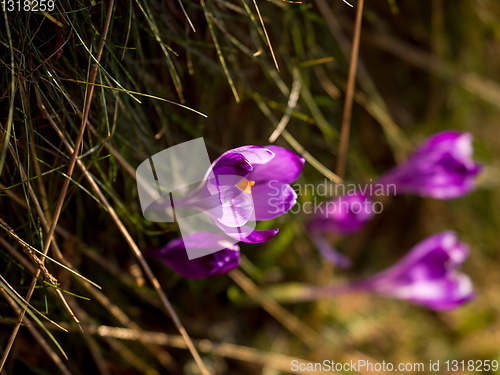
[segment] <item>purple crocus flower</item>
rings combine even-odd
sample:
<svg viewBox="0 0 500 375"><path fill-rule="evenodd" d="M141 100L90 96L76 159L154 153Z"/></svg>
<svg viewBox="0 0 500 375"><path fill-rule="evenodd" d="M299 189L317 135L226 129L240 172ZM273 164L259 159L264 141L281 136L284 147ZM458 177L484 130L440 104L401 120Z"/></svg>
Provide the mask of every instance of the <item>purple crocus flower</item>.
<svg viewBox="0 0 500 375"><path fill-rule="evenodd" d="M394 184L397 188L397 192L441 199L450 199L459 197L468 193L473 189L475 179L481 170L481 166L473 161L472 134L449 130L438 133L430 137L419 147L413 153L408 160L385 173L378 180L378 184Z"/></svg>
<svg viewBox="0 0 500 375"><path fill-rule="evenodd" d="M467 245L458 240L456 233L452 231L446 231L427 238L412 248L404 257L391 267L366 279L342 285L305 287L294 287L294 293L281 299L294 302L316 300L353 292L372 292L395 298L409 301L436 311L442 311L454 309L471 300L474 296L473 288L470 278L466 275L458 272L457 269L467 257L469 252Z"/></svg>
<svg viewBox="0 0 500 375"><path fill-rule="evenodd" d="M326 236L345 235L350 234L357 231L368 221L372 218L375 213L373 209L373 201L369 198L362 194L358 193L357 194L341 196L325 203L325 209L319 213L311 220L307 224L311 239L324 258L341 268L346 268L351 265L351 261L344 255L335 250Z"/></svg>
<svg viewBox="0 0 500 375"><path fill-rule="evenodd" d="M212 165L205 182L196 190L177 202L182 208L206 213L220 229L221 233L195 233L182 239L175 239L162 248L151 253L161 259L172 269L187 278L202 278L226 273L239 264L239 247L227 239L233 239L249 243L264 243L278 233L279 229L263 230L256 230L249 225L250 221L268 220L278 217L295 205L297 196L290 184L295 181L302 170L305 160L293 152L278 146L271 145L266 147L252 146L245 146L230 150L221 155ZM206 249L220 248L224 240L226 244L222 250L199 258L188 260L185 249L194 245L204 254Z"/></svg>
<svg viewBox="0 0 500 375"><path fill-rule="evenodd" d="M456 271L458 267L467 257L469 252L466 244L459 241L454 231L447 231L429 237L412 248L407 255L394 265L388 269L362 281L352 284L351 289L371 291L419 304L434 310L451 310L472 299L474 295L471 281L469 277Z"/></svg>
<svg viewBox="0 0 500 375"><path fill-rule="evenodd" d="M155 257L162 261L168 266L183 277L191 279L198 279L225 274L240 264L240 250L238 244L233 244L226 239L224 235L211 233L196 233L186 237L174 239L164 246L158 249L147 252L146 255ZM201 250L213 247L214 243L225 247L221 251L190 260L187 255L186 246L190 246Z"/></svg>
<svg viewBox="0 0 500 375"><path fill-rule="evenodd" d="M228 169L234 174L244 178L238 186L244 191L251 192L254 201L255 215L256 220L268 220L278 217L295 205L297 196L290 184L297 179L303 168L305 160L294 152L278 146L271 145L266 147L252 146L245 146L230 150L223 154L214 162L213 169L215 175L226 174Z"/></svg>
<svg viewBox="0 0 500 375"><path fill-rule="evenodd" d="M336 197L325 204L325 209L315 216L308 224L309 229L313 231L328 232L346 235L356 232L368 221L373 217L375 213L373 209L373 201L368 197L360 193Z"/></svg>
<svg viewBox="0 0 500 375"><path fill-rule="evenodd" d="M222 205L214 221L224 233L240 241L251 243L265 242L277 234L278 229L261 231L257 230L250 231L245 228L246 221L253 219L257 221L273 219L285 213L296 204L297 194L290 185L297 179L303 168L305 160L294 152L278 146L271 145L266 147L252 146L245 146L229 150L218 158L212 165L212 171L215 178L208 180L205 186L205 194L213 195L215 191L224 191L226 195L237 197L235 199L227 200L230 204ZM233 178L228 179L224 176L237 176L238 182ZM248 193L241 195L241 191ZM248 232L246 236L241 235Z"/></svg>

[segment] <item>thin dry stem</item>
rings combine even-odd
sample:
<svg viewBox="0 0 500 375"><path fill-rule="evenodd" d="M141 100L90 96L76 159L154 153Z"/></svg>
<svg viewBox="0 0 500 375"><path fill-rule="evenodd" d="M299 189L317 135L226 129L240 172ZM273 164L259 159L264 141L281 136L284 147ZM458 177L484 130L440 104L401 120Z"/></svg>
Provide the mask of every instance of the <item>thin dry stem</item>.
<svg viewBox="0 0 500 375"><path fill-rule="evenodd" d="M182 0L178 0L178 2L185 17L188 22L188 23L193 31L194 32L196 32L196 30L185 8L183 4Z"/></svg>
<svg viewBox="0 0 500 375"><path fill-rule="evenodd" d="M263 29L264 34L271 54L276 68L279 72L279 67L271 42L266 28L258 6L256 0L253 0L254 5L260 22Z"/></svg>
<svg viewBox="0 0 500 375"><path fill-rule="evenodd" d="M405 159L410 145L408 139L392 118L385 102L378 90L368 71L361 61L358 61L358 76L360 85L366 93L373 105L378 110L370 112L380 124L393 151L396 160L401 161ZM346 57L352 49L352 43L344 36L340 22L336 19L336 15L330 8L329 4L324 0L315 0L319 10L322 14L328 28Z"/></svg>
<svg viewBox="0 0 500 375"><path fill-rule="evenodd" d="M112 347L114 351L121 355L124 360L138 370L140 374L149 375L160 375L160 373L155 369L143 358L131 349L118 340L111 338L106 338L106 342Z"/></svg>
<svg viewBox="0 0 500 375"><path fill-rule="evenodd" d="M295 361L306 364L311 363L304 359L286 355L279 353L275 353L244 346L223 342L217 342L206 339L195 340L195 344L201 352L238 360L250 363L255 363L268 366L274 369L286 372L290 372L290 364ZM140 341L140 340L154 344L168 346L183 349L187 349L184 341L181 336L168 334L160 332L141 331L118 327L92 325L93 326L85 327L90 333L103 337L110 337L122 340ZM311 374L312 372L298 370L296 374Z"/></svg>
<svg viewBox="0 0 500 375"><path fill-rule="evenodd" d="M54 350L50 346L47 342L31 322L29 318L23 315L23 320L28 328L30 332L41 347L47 353L49 357L64 375L72 375L72 374ZM19 308L15 301L13 301L6 291L0 288L0 293L4 298L9 303L19 317L24 309Z"/></svg>
<svg viewBox="0 0 500 375"><path fill-rule="evenodd" d="M347 154L349 142L354 94L360 40L364 0L358 0L355 24L350 61L347 86L346 91L340 135L340 139L336 169L336 174L344 178L345 173Z"/></svg>
<svg viewBox="0 0 500 375"><path fill-rule="evenodd" d="M266 310L271 315L286 328L309 346L313 347L320 342L318 335L309 327L305 325L295 316L285 309L271 297L259 290L259 288L245 275L239 270L236 269L229 272L229 276L254 300Z"/></svg>

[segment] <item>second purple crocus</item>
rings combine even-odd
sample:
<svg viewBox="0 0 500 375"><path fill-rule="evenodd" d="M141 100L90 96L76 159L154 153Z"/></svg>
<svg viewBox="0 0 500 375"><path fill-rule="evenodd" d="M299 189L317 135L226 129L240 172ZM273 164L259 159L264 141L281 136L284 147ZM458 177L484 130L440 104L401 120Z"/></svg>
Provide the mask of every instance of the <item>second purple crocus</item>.
<svg viewBox="0 0 500 375"><path fill-rule="evenodd" d="M459 240L454 232L447 231L429 237L412 248L407 255L394 265L388 269L360 282L354 283L353 288L379 293L396 298L407 300L414 303L422 305L434 310L449 310L455 308L472 299L474 295L472 284L470 278L464 274L458 272L457 268L462 264L469 254L468 246Z"/></svg>
<svg viewBox="0 0 500 375"><path fill-rule="evenodd" d="M430 137L419 147L414 151L407 161L384 173L378 180L377 184L392 184L396 185L398 193L412 194L439 199L450 199L459 197L468 193L473 189L475 179L482 169L473 159L472 134L449 130L438 133Z"/></svg>
<svg viewBox="0 0 500 375"><path fill-rule="evenodd" d="M454 232L446 231L427 238L412 248L404 257L391 267L366 279L339 286L317 287L304 289L295 300L312 300L320 298L325 298L349 292L371 292L411 302L438 311L442 311L454 309L471 300L474 296L472 282L468 276L456 270L464 262L469 253L468 246L459 240Z"/></svg>

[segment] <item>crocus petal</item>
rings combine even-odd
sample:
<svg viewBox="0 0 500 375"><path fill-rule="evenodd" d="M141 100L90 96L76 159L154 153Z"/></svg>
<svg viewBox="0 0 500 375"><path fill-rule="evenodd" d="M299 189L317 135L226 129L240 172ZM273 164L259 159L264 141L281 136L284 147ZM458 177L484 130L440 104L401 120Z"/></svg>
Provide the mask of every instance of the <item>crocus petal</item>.
<svg viewBox="0 0 500 375"><path fill-rule="evenodd" d="M279 232L279 229L274 229L272 230L255 230L248 236L242 240L243 242L252 243L261 243L269 241L272 238Z"/></svg>
<svg viewBox="0 0 500 375"><path fill-rule="evenodd" d="M275 157L274 152L269 149L269 147L264 147L252 145L242 146L228 151L227 153L237 153L242 154L249 163L253 165L264 164L270 161Z"/></svg>
<svg viewBox="0 0 500 375"><path fill-rule="evenodd" d="M451 271L455 270L460 264L464 262L469 253L468 246L464 243L459 241L455 232L451 231L447 231L434 235L422 241L411 249L405 257L401 259L398 263L379 275L379 277L384 278L398 279L400 281L410 282L425 279L436 279L444 276Z"/></svg>
<svg viewBox="0 0 500 375"><path fill-rule="evenodd" d="M236 186L231 189L226 190L221 196L221 202L220 209L215 211L220 212L220 216L217 218L221 224L230 227L241 227L251 220L255 220L253 199L251 194L247 194L237 187ZM233 195L233 190L239 191Z"/></svg>
<svg viewBox="0 0 500 375"><path fill-rule="evenodd" d="M147 255L155 257L162 261L181 276L192 279L199 279L224 274L239 265L240 259L238 245L232 244L222 235L211 233L196 233L183 239L178 238L171 241L161 248L147 253ZM226 247L219 251L205 256L190 260L188 259L185 244L191 248L197 248L202 249L206 247L213 247L214 242L218 244Z"/></svg>
<svg viewBox="0 0 500 375"><path fill-rule="evenodd" d="M239 153L227 152L214 161L203 179L204 182L200 188L189 196L188 200L192 201L194 200L198 201L203 200L209 197L219 196L226 190L231 188L238 183L241 179L246 177L253 169L253 167L243 155Z"/></svg>
<svg viewBox="0 0 500 375"><path fill-rule="evenodd" d="M412 154L406 162L388 171L377 182L381 184L394 184L397 188L398 193L409 193L439 199L449 199L458 197L468 193L473 189L475 179L481 170L481 166L472 160L472 136L468 133L462 133L454 131L445 131L429 138Z"/></svg>
<svg viewBox="0 0 500 375"><path fill-rule="evenodd" d="M390 294L394 297L407 300L416 304L422 305L433 310L441 311L453 309L458 307L464 303L470 301L474 296L472 283L469 277L463 274L456 273L450 275L446 278L442 278L437 280L424 280L400 287L391 291Z"/></svg>
<svg viewBox="0 0 500 375"><path fill-rule="evenodd" d="M249 227L248 225L244 225L240 227L231 227L218 223L218 227L227 235L235 239L235 240L247 243L261 243L266 242L276 235L279 231L279 229L267 230L262 231L253 229L253 227Z"/></svg>
<svg viewBox="0 0 500 375"><path fill-rule="evenodd" d="M269 220L277 217L286 212L296 204L297 194L290 185L282 183L278 181L270 181L270 182L258 184L252 187L252 194L254 202L255 214L256 220Z"/></svg>
<svg viewBox="0 0 500 375"><path fill-rule="evenodd" d="M305 160L297 154L287 149L277 146L272 145L265 147L274 153L275 157L266 163L255 165L253 171L249 174L248 179L258 182L277 181L288 184L295 181L300 174L304 166Z"/></svg>
<svg viewBox="0 0 500 375"><path fill-rule="evenodd" d="M357 288L368 290L403 299L437 310L444 310L453 308L473 298L472 284L467 276L457 272L456 268L464 261L468 254L467 244L458 241L456 234L450 230L430 237L417 245L402 259L392 267L360 282L354 283Z"/></svg>
<svg viewBox="0 0 500 375"><path fill-rule="evenodd" d="M232 175L245 176L251 172L253 168L251 164L242 154L238 153L226 153L216 160L212 168L215 175Z"/></svg>
<svg viewBox="0 0 500 375"><path fill-rule="evenodd" d="M415 158L417 159L428 154L441 154L450 153L457 159L463 162L468 167L473 167L475 163L472 158L473 154L472 139L472 135L469 133L462 133L457 131L447 130L436 134L430 137L419 146L410 157L409 160Z"/></svg>

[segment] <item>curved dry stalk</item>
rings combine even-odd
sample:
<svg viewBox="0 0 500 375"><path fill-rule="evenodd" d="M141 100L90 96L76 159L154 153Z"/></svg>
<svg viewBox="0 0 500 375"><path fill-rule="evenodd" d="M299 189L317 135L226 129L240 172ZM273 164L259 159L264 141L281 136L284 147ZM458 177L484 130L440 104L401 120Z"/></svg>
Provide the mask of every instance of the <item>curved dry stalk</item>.
<svg viewBox="0 0 500 375"><path fill-rule="evenodd" d="M343 179L338 175L331 171L318 160L307 151L305 149L289 132L285 129L282 133L283 138L289 143L291 147L305 159L312 166L326 177L335 183L339 184L343 182Z"/></svg>
<svg viewBox="0 0 500 375"><path fill-rule="evenodd" d="M300 74L297 68L293 68L293 82L286 110L280 121L271 135L268 140L270 143L274 143L281 134L285 129L290 119L292 111L294 110L297 104L302 86Z"/></svg>
<svg viewBox="0 0 500 375"><path fill-rule="evenodd" d="M310 165L327 178L334 182L338 184L342 183L343 179L330 170L325 166L305 149L285 128L281 134L284 139L289 143L291 147L307 161ZM277 122L276 118L274 117L266 103L258 97L254 95L254 99L259 107L263 113L273 124Z"/></svg>

